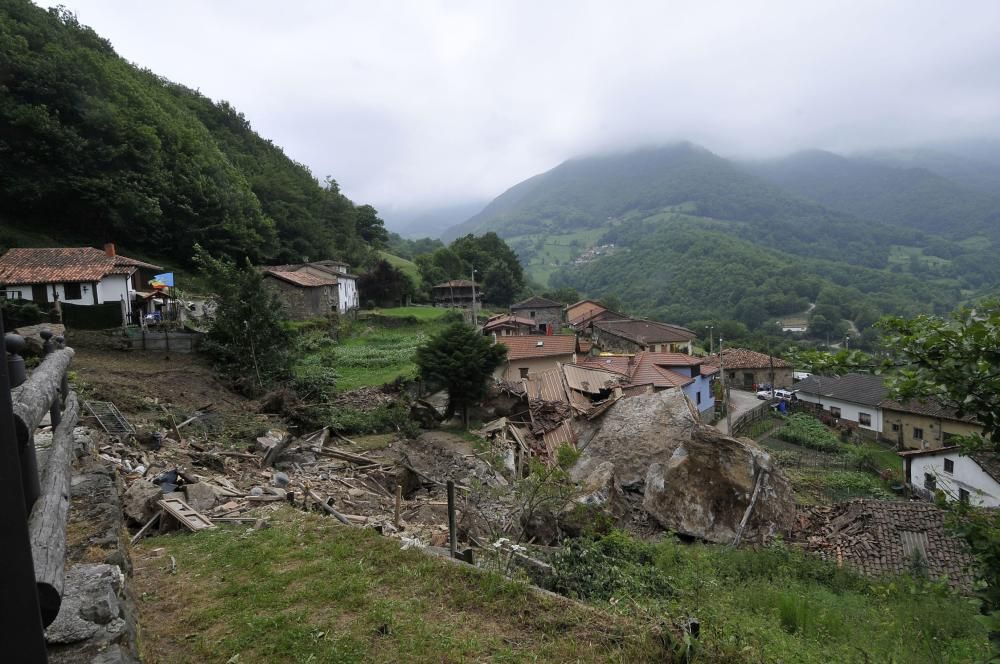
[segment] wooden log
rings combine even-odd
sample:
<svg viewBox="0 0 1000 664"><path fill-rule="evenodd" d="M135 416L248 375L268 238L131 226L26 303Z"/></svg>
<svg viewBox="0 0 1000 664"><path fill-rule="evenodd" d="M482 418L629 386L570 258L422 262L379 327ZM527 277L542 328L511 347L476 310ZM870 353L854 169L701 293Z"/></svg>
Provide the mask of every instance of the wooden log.
<svg viewBox="0 0 1000 664"><path fill-rule="evenodd" d="M263 466L268 467L272 466L276 463L292 441L293 437L289 434L286 434L280 441L268 450L263 459Z"/></svg>
<svg viewBox="0 0 1000 664"><path fill-rule="evenodd" d="M74 351L70 347L51 352L32 373L24 384L12 392L15 423L18 439L22 443L31 439L39 424L58 397L63 377L74 355Z"/></svg>
<svg viewBox="0 0 1000 664"><path fill-rule="evenodd" d="M329 447L315 450L320 454L348 461L355 464L368 465L375 465L377 462L369 458L351 453L335 448L327 448Z"/></svg>
<svg viewBox="0 0 1000 664"><path fill-rule="evenodd" d="M329 514L345 525L352 525L352 523L347 516L341 513L331 506L326 503L322 498L311 489L307 489L306 493L323 511Z"/></svg>
<svg viewBox="0 0 1000 664"><path fill-rule="evenodd" d="M402 496L402 486L397 483L396 488L394 518L394 525L398 530L400 526L400 519Z"/></svg>
<svg viewBox="0 0 1000 664"><path fill-rule="evenodd" d="M41 479L41 493L31 512L29 519L29 528L37 589L44 625L48 626L57 617L62 597L66 548L66 528L70 497L71 466L73 458L73 430L78 420L79 406L76 394L71 392L60 424L55 428L49 457Z"/></svg>
<svg viewBox="0 0 1000 664"><path fill-rule="evenodd" d="M130 540L130 545L134 545L144 537L148 529L150 529L163 515L163 511L159 510L150 518Z"/></svg>

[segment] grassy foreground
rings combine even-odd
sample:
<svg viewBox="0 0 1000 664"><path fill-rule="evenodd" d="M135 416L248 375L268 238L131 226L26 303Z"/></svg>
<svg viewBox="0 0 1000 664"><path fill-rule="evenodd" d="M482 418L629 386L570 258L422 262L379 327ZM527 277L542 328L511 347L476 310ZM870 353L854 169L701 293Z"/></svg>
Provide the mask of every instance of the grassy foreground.
<svg viewBox="0 0 1000 664"><path fill-rule="evenodd" d="M650 629L629 618L615 616L568 601L535 594L527 586L412 551L402 551L398 542L361 529L347 529L330 519L284 507L272 514L269 529L224 528L195 534L182 533L144 540L134 554L144 662L377 662L542 661L563 662L668 661Z"/></svg>

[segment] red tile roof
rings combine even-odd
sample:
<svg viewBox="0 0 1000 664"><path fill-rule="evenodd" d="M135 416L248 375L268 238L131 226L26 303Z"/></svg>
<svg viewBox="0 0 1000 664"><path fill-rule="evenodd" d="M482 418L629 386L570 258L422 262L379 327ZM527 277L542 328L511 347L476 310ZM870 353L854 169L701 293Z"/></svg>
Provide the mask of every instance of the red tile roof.
<svg viewBox="0 0 1000 664"><path fill-rule="evenodd" d="M607 320L594 322L594 327L598 329L642 345L670 342L684 342L693 340L697 335L692 331L682 327L653 321L627 319L611 321Z"/></svg>
<svg viewBox="0 0 1000 664"><path fill-rule="evenodd" d="M11 285L18 284L36 284L78 282L96 282L110 274L131 274L138 266L159 271L164 268L123 256L109 256L102 250L89 247L80 248L16 248L8 250L0 259L0 283Z"/></svg>
<svg viewBox="0 0 1000 664"><path fill-rule="evenodd" d="M563 308L562 303L538 296L533 296L523 301L509 305L512 312L515 310L520 309Z"/></svg>
<svg viewBox="0 0 1000 664"><path fill-rule="evenodd" d="M722 351L724 363L727 369L765 369L771 367L771 356L743 348L727 348ZM791 368L792 364L778 357L773 357L773 368ZM720 362L717 354L706 359L706 364L718 367Z"/></svg>
<svg viewBox="0 0 1000 664"><path fill-rule="evenodd" d="M576 346L576 337L568 335L556 335L550 336L533 335L518 337L502 337L497 341L508 348L508 360L549 357L553 356L574 354Z"/></svg>
<svg viewBox="0 0 1000 664"><path fill-rule="evenodd" d="M437 284L432 288L470 288L474 286L480 286L471 281L462 279L456 279Z"/></svg>
<svg viewBox="0 0 1000 664"><path fill-rule="evenodd" d="M266 276L271 276L297 286L306 287L317 287L333 285L337 284L337 278L332 276L322 277L314 275L309 273L297 271L289 271L273 268L266 268L264 272Z"/></svg>
<svg viewBox="0 0 1000 664"><path fill-rule="evenodd" d="M508 314L504 314L491 317L484 326L484 330L490 330L502 327L514 327L521 326L534 327L536 323L532 320L527 318L519 317Z"/></svg>
<svg viewBox="0 0 1000 664"><path fill-rule="evenodd" d="M682 387L694 382L693 378L671 370L670 367L691 367L700 366L702 362L701 358L678 353L662 353L642 352L635 355L620 355L591 357L583 359L580 364L584 366L604 369L618 373L628 378L631 386L652 384L656 387Z"/></svg>

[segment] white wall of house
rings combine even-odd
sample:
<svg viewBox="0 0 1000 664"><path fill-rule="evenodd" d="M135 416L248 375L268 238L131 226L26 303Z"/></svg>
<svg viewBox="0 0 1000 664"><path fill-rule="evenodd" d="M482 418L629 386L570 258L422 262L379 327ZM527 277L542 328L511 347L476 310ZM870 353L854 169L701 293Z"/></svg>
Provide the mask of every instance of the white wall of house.
<svg viewBox="0 0 1000 664"><path fill-rule="evenodd" d="M11 285L9 286L5 286L0 290L4 291L6 297L10 299L21 299L31 301L32 299L32 289L30 285Z"/></svg>
<svg viewBox="0 0 1000 664"><path fill-rule="evenodd" d="M821 404L824 410L829 411L833 408L839 408L840 412L839 418L853 422L858 423L859 428L873 431L877 434L881 433L883 413L880 407L866 406L846 401L816 395L799 391L796 396L803 402ZM869 418L869 424L861 424L861 414L867 414Z"/></svg>
<svg viewBox="0 0 1000 664"><path fill-rule="evenodd" d="M350 310L359 308L359 299L356 280L342 275L337 277L338 285L337 290L339 299L338 306L338 312L344 313Z"/></svg>
<svg viewBox="0 0 1000 664"><path fill-rule="evenodd" d="M908 481L919 493L930 492L925 485L925 476L933 477L936 488L943 491L948 500L954 501L959 499L961 489L968 491L970 504L987 507L1000 507L1000 484L985 472L972 458L959 456L957 449L948 453L914 456L907 459L910 469ZM945 470L945 459L954 463L951 473Z"/></svg>

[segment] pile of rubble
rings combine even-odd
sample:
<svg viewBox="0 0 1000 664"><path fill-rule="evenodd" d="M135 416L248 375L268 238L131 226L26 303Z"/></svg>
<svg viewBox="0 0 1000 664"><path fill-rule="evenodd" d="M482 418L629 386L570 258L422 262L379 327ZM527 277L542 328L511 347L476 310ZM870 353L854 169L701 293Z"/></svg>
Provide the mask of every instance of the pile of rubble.
<svg viewBox="0 0 1000 664"><path fill-rule="evenodd" d="M448 437L430 431L415 440L400 440L379 451L354 453L354 442L324 429L299 438L282 431L269 431L245 451L217 448L206 442L165 437L141 437L148 442L113 440L100 448L100 456L119 468L127 485L123 502L125 516L146 535L154 525L162 530L177 526L176 519L162 518L165 502L183 506L205 523L258 523L267 506L287 503L328 513L346 524L372 527L383 534L414 539L440 546L447 540L447 506L444 488L448 479L460 486L505 486L507 481L474 453L468 443L448 445Z"/></svg>
<svg viewBox="0 0 1000 664"><path fill-rule="evenodd" d="M829 506L815 506L798 515L793 539L806 549L841 566L846 564L869 576L875 577L900 574L922 569L931 578L947 578L950 585L956 589L970 590L974 577L971 567L974 559L963 541L949 534L945 526L946 512L931 503L857 499Z"/></svg>

